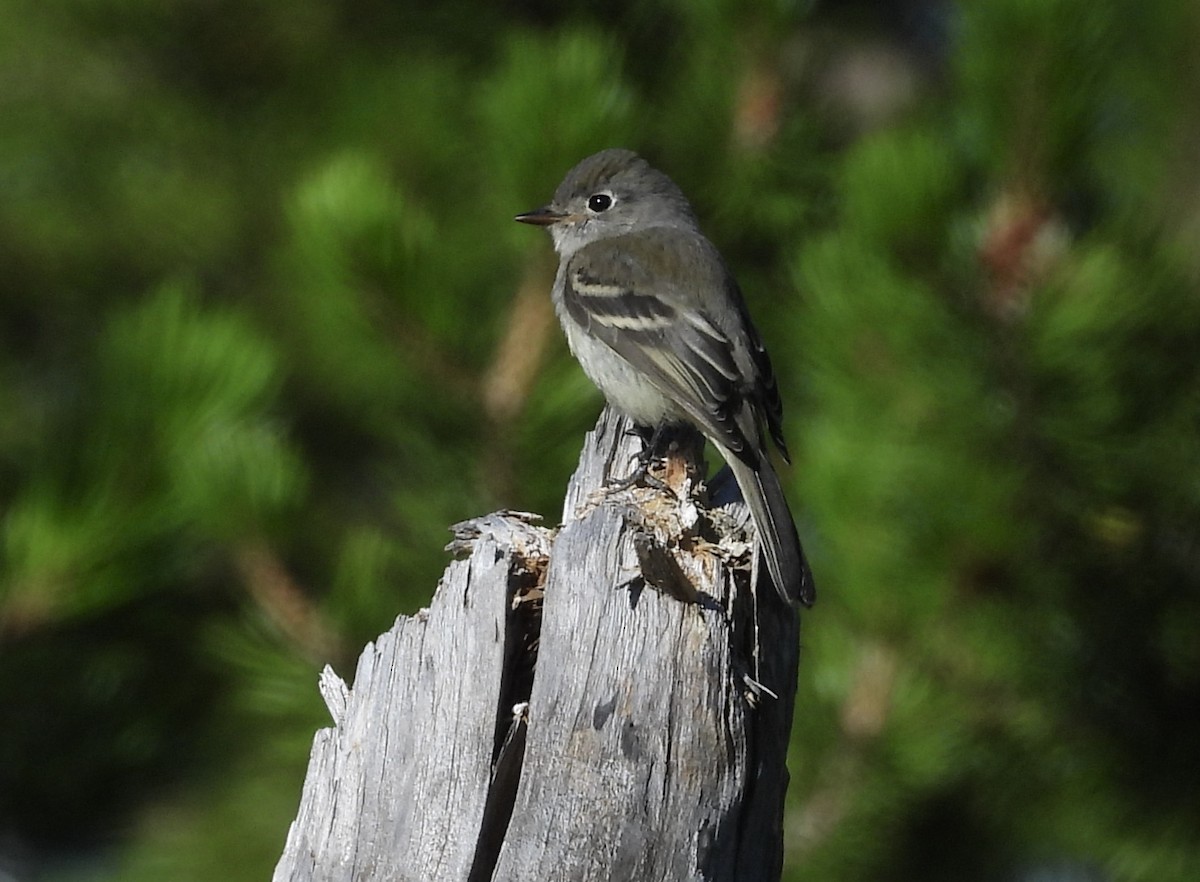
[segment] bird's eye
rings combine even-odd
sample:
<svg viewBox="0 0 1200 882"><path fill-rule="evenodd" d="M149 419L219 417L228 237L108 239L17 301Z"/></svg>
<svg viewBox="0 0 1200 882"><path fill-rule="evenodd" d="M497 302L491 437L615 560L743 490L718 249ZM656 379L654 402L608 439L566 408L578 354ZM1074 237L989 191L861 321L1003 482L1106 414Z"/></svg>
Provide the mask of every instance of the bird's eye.
<svg viewBox="0 0 1200 882"><path fill-rule="evenodd" d="M588 209L593 212L599 213L604 211L611 207L613 203L613 198L609 193L595 193L588 199Z"/></svg>

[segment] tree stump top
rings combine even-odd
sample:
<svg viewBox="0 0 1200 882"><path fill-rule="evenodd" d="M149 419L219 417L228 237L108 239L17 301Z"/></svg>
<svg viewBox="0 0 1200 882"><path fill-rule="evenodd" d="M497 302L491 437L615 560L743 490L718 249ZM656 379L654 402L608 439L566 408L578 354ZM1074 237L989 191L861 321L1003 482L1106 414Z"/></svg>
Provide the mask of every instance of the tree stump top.
<svg viewBox="0 0 1200 882"><path fill-rule="evenodd" d="M362 652L351 690L327 669L321 685L336 726L316 733L300 806L274 880L653 880L778 880L781 870L785 763L798 665L798 616L778 599L765 574L756 592L751 586L758 567L741 505L714 506L705 498L696 447L669 463L663 477L670 489L603 489L627 472L640 445L622 420L607 410L588 439L566 496L564 524L556 534L521 513L501 512L458 525L450 549L468 556L450 564L428 609L404 618Z"/></svg>

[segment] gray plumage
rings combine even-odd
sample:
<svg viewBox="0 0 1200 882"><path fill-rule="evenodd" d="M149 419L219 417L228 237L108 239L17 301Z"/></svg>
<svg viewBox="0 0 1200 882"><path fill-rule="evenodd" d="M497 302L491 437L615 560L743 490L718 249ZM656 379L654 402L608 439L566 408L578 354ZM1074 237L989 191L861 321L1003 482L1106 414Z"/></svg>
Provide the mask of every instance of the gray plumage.
<svg viewBox="0 0 1200 882"><path fill-rule="evenodd" d="M765 433L769 433L786 461L788 456L782 433L782 407L769 358L747 312L740 290L717 250L702 233L690 205L674 182L629 150L611 149L589 156L567 174L548 206L517 216L517 220L547 227L561 260L551 296L572 352L611 405L642 426L687 423L705 434L727 462L750 509L771 578L784 600L812 605L815 589L780 481L770 461Z"/></svg>

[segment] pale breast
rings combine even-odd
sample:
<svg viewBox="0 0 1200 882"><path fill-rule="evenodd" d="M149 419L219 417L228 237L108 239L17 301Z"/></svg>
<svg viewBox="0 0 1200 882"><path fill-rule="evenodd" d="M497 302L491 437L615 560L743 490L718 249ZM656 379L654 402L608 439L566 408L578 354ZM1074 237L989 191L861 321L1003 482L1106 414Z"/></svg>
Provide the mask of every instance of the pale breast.
<svg viewBox="0 0 1200 882"><path fill-rule="evenodd" d="M571 350L586 374L604 395L609 404L639 424L653 427L663 422L679 422L684 418L670 399L665 396L631 365L605 344L586 332L561 308L558 313Z"/></svg>

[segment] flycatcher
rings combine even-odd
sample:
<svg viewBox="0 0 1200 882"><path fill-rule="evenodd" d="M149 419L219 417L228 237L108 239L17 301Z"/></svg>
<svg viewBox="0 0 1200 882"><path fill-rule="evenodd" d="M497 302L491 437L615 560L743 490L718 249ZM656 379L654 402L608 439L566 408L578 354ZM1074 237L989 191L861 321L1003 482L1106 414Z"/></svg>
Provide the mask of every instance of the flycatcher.
<svg viewBox="0 0 1200 882"><path fill-rule="evenodd" d="M707 436L728 464L748 505L772 581L785 601L811 605L815 595L813 582L780 481L769 459L767 432L786 461L788 456L782 433L782 406L769 358L746 309L740 290L717 250L701 232L691 206L676 184L631 151L611 148L589 156L568 172L548 205L517 216L515 220L548 228L560 261L551 297L572 351L586 373L614 407L641 426L653 429L688 424Z"/></svg>

